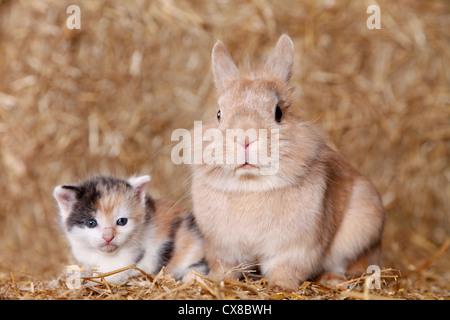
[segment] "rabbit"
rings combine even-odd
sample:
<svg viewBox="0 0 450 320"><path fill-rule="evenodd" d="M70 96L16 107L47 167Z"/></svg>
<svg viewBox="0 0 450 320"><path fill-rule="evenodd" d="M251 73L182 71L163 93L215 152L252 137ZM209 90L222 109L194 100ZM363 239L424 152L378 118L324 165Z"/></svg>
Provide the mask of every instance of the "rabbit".
<svg viewBox="0 0 450 320"><path fill-rule="evenodd" d="M194 216L205 242L205 255L212 274L223 273L240 264L257 264L263 277L267 278L269 286L292 291L303 281L313 279L324 273L363 273L369 265L379 265L381 261L381 241L385 216L384 207L377 191L372 183L325 143L324 135L311 123L294 115L295 102L289 82L294 58L294 45L289 36L284 34L279 39L274 50L264 63L255 66L237 67L224 44L219 39L213 48L211 69L218 95L217 118L203 128L214 129L224 134L231 129L237 130L262 129L272 132L278 143L278 157L274 160L276 172L269 174L260 174L267 164L263 156L250 162L250 155L260 148L275 144L262 136L237 135L231 141L234 148L228 148L224 141L229 139L214 139L209 146L202 146L202 151L214 149L218 154L235 156L240 152L245 155L245 161L196 163L191 165L192 175L191 191ZM230 275L237 278L239 273L235 272Z"/></svg>

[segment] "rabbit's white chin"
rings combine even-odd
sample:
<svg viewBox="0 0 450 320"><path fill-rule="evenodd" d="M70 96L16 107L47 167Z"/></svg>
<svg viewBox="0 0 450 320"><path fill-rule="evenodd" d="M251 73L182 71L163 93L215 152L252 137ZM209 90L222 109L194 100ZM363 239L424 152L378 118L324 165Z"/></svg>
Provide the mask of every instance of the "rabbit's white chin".
<svg viewBox="0 0 450 320"><path fill-rule="evenodd" d="M202 179L205 184L214 189L229 192L259 192L272 190L286 187L292 183L291 179L286 179L279 175L261 175L259 167L254 167L252 168L242 168L238 169L233 173L229 172L215 175L210 176L206 179Z"/></svg>
<svg viewBox="0 0 450 320"><path fill-rule="evenodd" d="M247 163L236 168L236 174L239 176L244 176L248 175L255 176L260 176L260 168L257 166Z"/></svg>

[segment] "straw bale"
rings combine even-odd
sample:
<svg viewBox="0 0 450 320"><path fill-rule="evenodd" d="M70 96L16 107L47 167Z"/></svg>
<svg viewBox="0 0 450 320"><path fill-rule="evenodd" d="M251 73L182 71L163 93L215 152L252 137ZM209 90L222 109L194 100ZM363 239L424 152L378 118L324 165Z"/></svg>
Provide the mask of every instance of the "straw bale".
<svg viewBox="0 0 450 320"><path fill-rule="evenodd" d="M59 1L0 1L0 225L0 298L65 299L172 298L327 299L394 297L408 299L449 298L449 254L439 251L450 237L450 7L448 1L376 1L381 9L381 30L369 30L366 26L368 1L293 1L183 1L163 0ZM105 285L77 292L49 285L71 261L67 244L58 228L55 203L51 194L55 185L79 180L97 173L125 177L135 174L152 174L150 193L155 197L166 197L189 207L189 168L174 165L170 158L172 131L177 128L192 128L194 120L207 120L214 117L215 94L209 69L211 48L219 37L227 45L236 61L259 60L271 50L282 32L292 36L296 50L292 83L299 103L296 112L313 121L329 136L329 141L360 171L371 178L379 190L388 212L383 245L386 270L399 270L397 280L387 281L382 293L353 290L345 296L344 289L311 283L292 296L269 290L265 283L251 280L238 282L201 277L190 287L161 276L155 283L145 278L140 286L108 289ZM67 8L71 3L81 7L81 30L70 30L66 28ZM158 290L150 291L148 281Z"/></svg>

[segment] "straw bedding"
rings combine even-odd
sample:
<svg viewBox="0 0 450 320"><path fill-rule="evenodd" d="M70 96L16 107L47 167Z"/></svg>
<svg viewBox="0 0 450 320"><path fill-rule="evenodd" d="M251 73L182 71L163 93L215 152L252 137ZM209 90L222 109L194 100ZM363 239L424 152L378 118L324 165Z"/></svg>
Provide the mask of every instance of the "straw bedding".
<svg viewBox="0 0 450 320"><path fill-rule="evenodd" d="M450 274L448 249L450 200L450 7L447 1L378 1L381 11L381 30L369 30L366 26L368 2L362 1L124 1L0 1L0 275L0 299L225 299L368 299L375 298L426 299L448 299ZM167 197L189 208L189 167L173 165L170 158L172 131L177 128L192 128L194 120L207 120L214 117L215 94L210 73L210 51L217 38L225 42L236 61L259 59L269 53L281 33L288 33L294 41L296 52L292 81L299 104L297 112L315 122L329 137L329 141L360 171L371 178L382 196L388 214L383 241L384 259L381 290L367 289L364 276L349 282L343 279L333 284L306 282L293 294L269 289L264 280L235 281L226 278L200 277L192 284L178 283L165 274L143 276L125 288L104 284L78 290L69 290L62 279L64 267L73 262L56 220L56 205L50 193L57 184L74 182L97 173L125 177L135 174L152 174L150 193L154 198ZM66 7L76 3L81 9L81 30L68 30Z"/></svg>

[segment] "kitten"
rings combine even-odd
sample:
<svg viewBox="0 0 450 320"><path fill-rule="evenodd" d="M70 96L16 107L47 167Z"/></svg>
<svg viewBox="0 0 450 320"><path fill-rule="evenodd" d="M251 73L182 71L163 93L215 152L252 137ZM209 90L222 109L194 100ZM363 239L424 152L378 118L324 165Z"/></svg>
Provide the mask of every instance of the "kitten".
<svg viewBox="0 0 450 320"><path fill-rule="evenodd" d="M163 266L177 279L186 280L191 269L206 274L208 270L203 251L203 240L195 222L192 213L162 200L155 201L145 193L145 185L150 180L150 176L133 177L127 180L110 177L98 176L76 185L62 185L55 188L53 194L57 201L63 228L71 246L74 257L82 266L99 266L98 272L104 273L133 265L148 273L158 273ZM106 281L114 283L123 283L130 277L140 274L137 270L130 269L125 272L121 272L107 277Z"/></svg>

